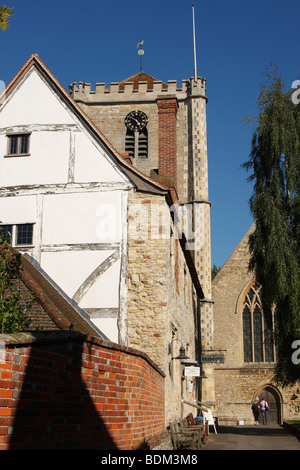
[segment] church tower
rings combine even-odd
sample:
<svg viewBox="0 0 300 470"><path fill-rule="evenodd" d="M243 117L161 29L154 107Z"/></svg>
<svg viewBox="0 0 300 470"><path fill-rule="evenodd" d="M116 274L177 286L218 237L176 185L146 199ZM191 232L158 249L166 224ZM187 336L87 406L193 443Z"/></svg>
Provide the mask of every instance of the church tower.
<svg viewBox="0 0 300 470"><path fill-rule="evenodd" d="M93 91L90 84L81 82L70 84L70 93L121 155L129 159L134 166L147 175L170 187L174 188L177 194L179 203L179 212L182 216L182 223L205 297L201 311L202 324L205 328L205 335L202 339L205 349L212 348L212 324L211 271L210 211L208 188L207 137L206 126L206 79L199 77L194 77L182 81L181 86L177 88L177 82L172 80L164 83L141 70L139 72L121 81L111 83L108 87L103 83L97 83Z"/></svg>

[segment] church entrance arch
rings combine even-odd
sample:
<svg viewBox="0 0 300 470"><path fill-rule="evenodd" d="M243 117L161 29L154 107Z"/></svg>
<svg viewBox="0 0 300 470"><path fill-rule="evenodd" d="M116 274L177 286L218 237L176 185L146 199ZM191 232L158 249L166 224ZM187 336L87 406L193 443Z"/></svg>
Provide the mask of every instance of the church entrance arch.
<svg viewBox="0 0 300 470"><path fill-rule="evenodd" d="M282 400L280 392L273 386L268 384L264 386L257 391L255 396L259 397L259 401L266 400L269 406L267 417L268 421L267 422L268 425L276 425L282 423L282 412L281 414L282 406ZM261 412L259 418L259 423L262 424L262 417Z"/></svg>

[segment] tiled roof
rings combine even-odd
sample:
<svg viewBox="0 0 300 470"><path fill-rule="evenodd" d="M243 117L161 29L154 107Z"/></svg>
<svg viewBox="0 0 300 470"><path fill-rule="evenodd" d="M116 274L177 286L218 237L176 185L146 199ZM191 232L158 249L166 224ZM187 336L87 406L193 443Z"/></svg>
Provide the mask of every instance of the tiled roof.
<svg viewBox="0 0 300 470"><path fill-rule="evenodd" d="M148 90L153 89L153 82L158 81L158 80L150 75L143 71L141 71L119 82L119 89L122 90L124 89L124 84L128 82L133 82L133 89L138 89L139 82L147 82L147 86ZM163 83L162 82L162 86L163 90L168 88L167 84Z"/></svg>

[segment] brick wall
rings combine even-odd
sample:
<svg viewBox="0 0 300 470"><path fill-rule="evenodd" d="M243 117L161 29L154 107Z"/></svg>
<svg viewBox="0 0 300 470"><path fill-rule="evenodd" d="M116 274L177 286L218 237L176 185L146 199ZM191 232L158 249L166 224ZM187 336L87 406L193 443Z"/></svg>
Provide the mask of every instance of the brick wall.
<svg viewBox="0 0 300 470"><path fill-rule="evenodd" d="M159 162L158 169L159 180L171 187L177 188L177 146L176 121L177 107L178 109L177 99L168 97L169 98L157 99L159 125L158 130Z"/></svg>
<svg viewBox="0 0 300 470"><path fill-rule="evenodd" d="M0 380L0 450L55 449L73 450L105 449L126 450L152 447L165 437L164 388L164 375L151 361L147 356L133 349L106 342L74 332L53 332L51 333L1 335Z"/></svg>

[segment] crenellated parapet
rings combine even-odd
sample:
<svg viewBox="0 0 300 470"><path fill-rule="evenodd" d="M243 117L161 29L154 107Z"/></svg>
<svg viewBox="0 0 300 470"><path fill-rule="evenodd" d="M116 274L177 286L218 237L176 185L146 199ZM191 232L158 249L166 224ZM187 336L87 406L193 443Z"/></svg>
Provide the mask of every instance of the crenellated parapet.
<svg viewBox="0 0 300 470"><path fill-rule="evenodd" d="M181 87L177 87L177 80L170 80L166 83L158 80L146 81L135 81L111 82L108 88L105 83L97 83L94 90L91 89L91 83L75 82L69 85L69 90L70 94L76 101L80 101L88 104L107 103L122 101L123 103L127 101L131 102L138 101L154 101L159 97L172 95L177 97L178 100L184 100L191 96L201 96L205 99L206 83L206 79L198 77L197 81L193 78L182 81Z"/></svg>

